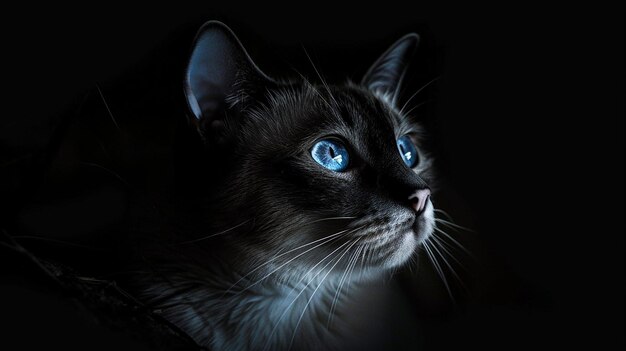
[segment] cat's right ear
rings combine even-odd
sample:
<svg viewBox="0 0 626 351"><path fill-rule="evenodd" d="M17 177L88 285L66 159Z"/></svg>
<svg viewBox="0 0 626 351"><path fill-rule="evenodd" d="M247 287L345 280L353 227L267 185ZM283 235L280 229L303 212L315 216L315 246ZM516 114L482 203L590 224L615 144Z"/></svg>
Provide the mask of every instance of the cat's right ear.
<svg viewBox="0 0 626 351"><path fill-rule="evenodd" d="M226 116L238 112L229 110L244 109L247 103L258 92L275 83L256 66L234 33L223 23L216 21L209 21L201 27L194 41L190 58L187 65L184 81L184 90L188 106L192 115L191 119L205 139L214 136L218 138L224 137L225 122Z"/></svg>
<svg viewBox="0 0 626 351"><path fill-rule="evenodd" d="M385 51L369 69L363 78L361 84L373 92L383 97L394 105L396 104L403 79L410 61L419 43L420 37L415 33L410 33L401 38Z"/></svg>

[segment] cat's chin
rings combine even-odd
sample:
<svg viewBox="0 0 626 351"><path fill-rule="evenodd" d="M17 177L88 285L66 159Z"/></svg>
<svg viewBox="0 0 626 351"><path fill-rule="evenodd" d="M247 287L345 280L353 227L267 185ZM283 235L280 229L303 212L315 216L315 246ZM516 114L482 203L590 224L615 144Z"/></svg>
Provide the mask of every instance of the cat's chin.
<svg viewBox="0 0 626 351"><path fill-rule="evenodd" d="M389 268L393 268L404 264L413 254L415 250L418 245L418 239L415 234L412 230L408 230L401 235L402 237L396 250L394 250L391 254L385 261L385 265Z"/></svg>
<svg viewBox="0 0 626 351"><path fill-rule="evenodd" d="M418 245L424 243L432 234L434 230L435 219L434 216L434 207L430 201L426 205L424 212L421 216L417 218L413 226L413 233L415 236Z"/></svg>
<svg viewBox="0 0 626 351"><path fill-rule="evenodd" d="M401 234L401 238L397 247L385 261L385 265L390 268L398 267L408 261L414 253L417 247L425 242L431 236L434 229L434 209L432 203L429 202L422 216L418 217L411 229L407 230Z"/></svg>

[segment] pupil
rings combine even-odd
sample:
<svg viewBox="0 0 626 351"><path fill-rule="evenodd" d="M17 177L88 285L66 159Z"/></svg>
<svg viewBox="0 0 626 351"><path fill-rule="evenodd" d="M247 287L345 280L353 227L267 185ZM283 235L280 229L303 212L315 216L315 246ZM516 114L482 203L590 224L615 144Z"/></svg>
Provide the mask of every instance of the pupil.
<svg viewBox="0 0 626 351"><path fill-rule="evenodd" d="M331 158L334 158L336 156L334 148L330 147L329 150L329 151Z"/></svg>
<svg viewBox="0 0 626 351"><path fill-rule="evenodd" d="M404 155L406 152L404 145L401 144L399 145L401 153Z"/></svg>

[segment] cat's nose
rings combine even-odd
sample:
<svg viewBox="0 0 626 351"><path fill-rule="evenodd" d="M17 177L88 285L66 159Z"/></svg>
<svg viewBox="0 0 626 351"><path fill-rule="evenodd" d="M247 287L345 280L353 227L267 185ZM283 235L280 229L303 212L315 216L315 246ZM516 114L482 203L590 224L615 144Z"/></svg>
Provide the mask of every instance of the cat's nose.
<svg viewBox="0 0 626 351"><path fill-rule="evenodd" d="M419 216L423 212L430 197L431 193L430 189L426 188L417 190L408 197L412 207Z"/></svg>

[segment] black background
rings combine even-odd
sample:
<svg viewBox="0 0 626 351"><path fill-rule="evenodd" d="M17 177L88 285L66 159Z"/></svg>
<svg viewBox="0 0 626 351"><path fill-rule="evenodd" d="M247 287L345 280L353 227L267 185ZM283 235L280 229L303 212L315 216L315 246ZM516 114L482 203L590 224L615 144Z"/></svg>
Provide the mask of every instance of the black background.
<svg viewBox="0 0 626 351"><path fill-rule="evenodd" d="M123 109L122 99L133 99L133 89L120 89L118 84L140 67L149 66L155 76L175 77L196 30L205 20L220 19L232 27L260 66L271 73L288 71L290 65L314 78L301 46L305 46L321 72L335 82L347 76L357 79L380 52L405 32L417 31L423 39L410 74L409 94L435 77L442 76L425 95L436 100L435 134L439 168L453 197L446 206L459 223L478 230L471 247L482 263L468 278L472 289L454 311L424 308L429 325L425 330L425 351L457 348L508 349L585 347L606 350L623 348L623 251L623 142L624 116L623 3L615 2L581 4L460 2L455 4L413 2L409 5L342 6L310 3L240 5L225 1L221 4L210 3L153 5L146 7L118 6L108 3L90 6L20 8L4 14L11 19L2 23L3 93L1 118L3 185L6 223L12 223L29 201L22 198L38 175L31 175L32 155L48 147L53 130L83 97L99 83L113 108ZM29 285L12 281L2 283L2 335L12 335L25 346L88 345L105 349L134 343L103 330L86 327L66 306Z"/></svg>

